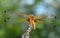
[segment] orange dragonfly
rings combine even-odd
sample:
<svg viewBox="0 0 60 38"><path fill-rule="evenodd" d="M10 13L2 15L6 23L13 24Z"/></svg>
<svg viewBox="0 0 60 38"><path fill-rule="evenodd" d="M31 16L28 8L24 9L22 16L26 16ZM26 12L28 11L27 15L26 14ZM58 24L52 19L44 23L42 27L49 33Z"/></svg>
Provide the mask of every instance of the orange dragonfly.
<svg viewBox="0 0 60 38"><path fill-rule="evenodd" d="M16 13L20 16L24 16L26 18L24 20L29 22L29 26L34 29L36 29L35 21L36 22L43 24L43 21L39 19L43 18L44 20L45 16L39 16L29 15L21 13ZM23 19L22 18L22 20L23 20Z"/></svg>

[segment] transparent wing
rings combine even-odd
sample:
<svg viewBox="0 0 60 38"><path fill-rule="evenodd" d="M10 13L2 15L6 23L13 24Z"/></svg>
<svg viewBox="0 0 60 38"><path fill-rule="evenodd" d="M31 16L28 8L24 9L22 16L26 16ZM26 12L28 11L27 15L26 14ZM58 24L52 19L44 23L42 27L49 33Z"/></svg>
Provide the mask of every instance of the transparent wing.
<svg viewBox="0 0 60 38"><path fill-rule="evenodd" d="M38 19L36 19L36 23L43 24L45 20L46 19L40 18Z"/></svg>
<svg viewBox="0 0 60 38"><path fill-rule="evenodd" d="M40 20L36 20L36 23L43 24L43 21Z"/></svg>
<svg viewBox="0 0 60 38"><path fill-rule="evenodd" d="M25 18L27 18L29 15L22 13L17 13L18 16Z"/></svg>
<svg viewBox="0 0 60 38"><path fill-rule="evenodd" d="M29 15L22 13L16 13L18 16L18 20L22 21L27 22L28 16L29 18Z"/></svg>
<svg viewBox="0 0 60 38"><path fill-rule="evenodd" d="M34 16L35 19L44 18L46 17L44 16Z"/></svg>

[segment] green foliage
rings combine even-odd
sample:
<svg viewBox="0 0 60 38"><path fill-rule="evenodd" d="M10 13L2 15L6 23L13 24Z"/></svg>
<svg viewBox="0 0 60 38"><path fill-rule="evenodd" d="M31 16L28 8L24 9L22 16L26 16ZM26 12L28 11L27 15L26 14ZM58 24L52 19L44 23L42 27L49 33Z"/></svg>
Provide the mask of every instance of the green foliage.
<svg viewBox="0 0 60 38"><path fill-rule="evenodd" d="M4 37L5 33L5 29L0 26L0 37Z"/></svg>
<svg viewBox="0 0 60 38"><path fill-rule="evenodd" d="M31 30L33 31L29 34L31 35L30 38L40 38L40 30L38 29L34 30Z"/></svg>
<svg viewBox="0 0 60 38"><path fill-rule="evenodd" d="M60 26L60 19L59 19L55 21L55 25L58 26Z"/></svg>
<svg viewBox="0 0 60 38"><path fill-rule="evenodd" d="M53 22L49 19L45 19L44 22L45 24L49 24Z"/></svg>
<svg viewBox="0 0 60 38"><path fill-rule="evenodd" d="M39 29L43 29L44 27L44 25L42 24L38 24L37 22L36 27Z"/></svg>
<svg viewBox="0 0 60 38"><path fill-rule="evenodd" d="M2 8L6 10L7 9L12 11L17 9L19 7L18 3L20 2L17 0L0 0L0 8Z"/></svg>

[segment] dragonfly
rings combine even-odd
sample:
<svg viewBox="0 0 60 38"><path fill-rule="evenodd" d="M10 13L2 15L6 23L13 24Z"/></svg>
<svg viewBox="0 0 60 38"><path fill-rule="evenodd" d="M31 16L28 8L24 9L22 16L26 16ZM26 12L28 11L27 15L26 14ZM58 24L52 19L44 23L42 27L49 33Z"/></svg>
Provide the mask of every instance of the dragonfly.
<svg viewBox="0 0 60 38"><path fill-rule="evenodd" d="M42 18L43 19L46 17L44 16L36 16L31 14L29 15L22 13L17 13L17 14L19 17L21 19L25 21L23 22L29 22L29 27L33 28L31 29L36 29L36 22L42 24L43 24ZM23 19L21 17L19 16L23 16Z"/></svg>

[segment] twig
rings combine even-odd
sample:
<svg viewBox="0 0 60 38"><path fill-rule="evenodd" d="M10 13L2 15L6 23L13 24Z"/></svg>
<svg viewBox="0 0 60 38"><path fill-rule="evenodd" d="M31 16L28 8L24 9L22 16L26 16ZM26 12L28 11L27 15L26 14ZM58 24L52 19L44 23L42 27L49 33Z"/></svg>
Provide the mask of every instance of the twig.
<svg viewBox="0 0 60 38"><path fill-rule="evenodd" d="M24 34L22 34L22 38L29 38L30 36L31 28L30 26Z"/></svg>

